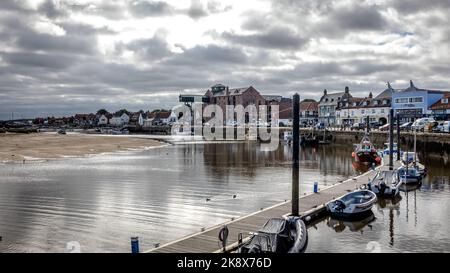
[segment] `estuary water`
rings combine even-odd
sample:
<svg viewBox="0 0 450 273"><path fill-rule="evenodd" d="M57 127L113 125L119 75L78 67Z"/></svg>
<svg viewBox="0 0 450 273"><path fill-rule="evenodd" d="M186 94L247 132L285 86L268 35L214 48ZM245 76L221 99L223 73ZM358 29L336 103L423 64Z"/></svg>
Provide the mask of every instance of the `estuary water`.
<svg viewBox="0 0 450 273"><path fill-rule="evenodd" d="M291 197L291 147L282 145L275 152L262 152L256 142L239 143L191 144L172 145L151 150L92 156L87 158L70 158L38 163L0 165L0 252L130 252L130 237L139 236L141 250L149 250L156 244L162 244L196 232L200 230L281 202ZM430 175L419 190L401 194L403 198L394 204L386 202L374 207L374 219L355 228L325 218L310 229L309 252L418 251L440 251L450 249L449 229L450 191L449 185L450 165L440 157L426 158L422 161L430 167ZM352 166L351 147L326 146L301 149L300 178L300 194L311 192L315 181L321 186L330 186L357 174Z"/></svg>

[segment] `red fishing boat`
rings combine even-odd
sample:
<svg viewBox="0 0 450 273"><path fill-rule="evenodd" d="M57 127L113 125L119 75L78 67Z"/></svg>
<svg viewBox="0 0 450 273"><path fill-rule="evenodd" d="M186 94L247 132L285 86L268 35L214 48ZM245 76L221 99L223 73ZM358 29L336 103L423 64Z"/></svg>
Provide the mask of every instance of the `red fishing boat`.
<svg viewBox="0 0 450 273"><path fill-rule="evenodd" d="M374 164L378 164L381 162L381 158L373 145L367 135L365 135L362 140L360 144L357 144L355 149L352 155L356 162L366 163L371 164L376 163Z"/></svg>

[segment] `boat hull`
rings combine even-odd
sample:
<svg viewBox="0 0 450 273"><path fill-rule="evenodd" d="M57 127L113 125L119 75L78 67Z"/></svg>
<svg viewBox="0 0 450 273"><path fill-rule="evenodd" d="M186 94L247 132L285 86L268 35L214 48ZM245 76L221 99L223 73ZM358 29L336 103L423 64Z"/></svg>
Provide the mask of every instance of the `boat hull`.
<svg viewBox="0 0 450 273"><path fill-rule="evenodd" d="M379 158L379 156L376 152L358 151L356 152L355 153L355 158L356 162L367 163L373 163L378 164L377 158Z"/></svg>
<svg viewBox="0 0 450 273"><path fill-rule="evenodd" d="M376 194L371 191L367 190L359 190L345 195L327 204L327 209L333 217L342 218L358 218L367 216L371 211L373 205L377 200Z"/></svg>

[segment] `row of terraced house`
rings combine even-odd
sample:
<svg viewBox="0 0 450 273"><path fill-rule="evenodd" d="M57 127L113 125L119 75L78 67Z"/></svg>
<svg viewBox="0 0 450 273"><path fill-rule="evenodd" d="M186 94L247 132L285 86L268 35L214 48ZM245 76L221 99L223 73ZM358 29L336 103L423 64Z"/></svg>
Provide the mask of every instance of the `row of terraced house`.
<svg viewBox="0 0 450 273"><path fill-rule="evenodd" d="M385 125L388 121L391 107L400 116L402 123L428 116L432 116L437 119L446 120L450 119L450 105L448 101L450 97L450 92L447 91L417 88L411 80L410 85L404 89L395 89L388 83L386 89L375 95L370 91L366 97L353 97L348 86L343 92L329 92L325 89L319 101L307 98L300 101L300 126L307 126L315 125L320 122L327 126L348 126L358 123L365 122L368 117L370 122ZM212 104L220 105L224 110L226 105L241 105L245 107L252 104L256 106L264 105L268 106L268 119L270 119L270 106L279 105L279 125L289 125L292 121L292 100L278 95L264 95L252 86L241 88L230 88L222 84L218 84L213 86L202 95L189 95L183 94L179 96L179 101L189 105L193 103ZM228 122L224 113L224 123Z"/></svg>
<svg viewBox="0 0 450 273"><path fill-rule="evenodd" d="M431 116L439 120L448 120L450 117L450 103L449 105L450 92L441 90L425 89L416 87L411 80L410 85L404 89L395 89L388 83L387 88L379 94L374 96L371 91L367 97L353 97L348 87L345 88L344 92L336 92L330 93L325 89L318 105L318 120L328 126L348 126L357 123L365 122L368 117L370 122L382 125L387 123L389 119L390 108L394 109L394 115L399 115L401 122L408 122L419 118Z"/></svg>

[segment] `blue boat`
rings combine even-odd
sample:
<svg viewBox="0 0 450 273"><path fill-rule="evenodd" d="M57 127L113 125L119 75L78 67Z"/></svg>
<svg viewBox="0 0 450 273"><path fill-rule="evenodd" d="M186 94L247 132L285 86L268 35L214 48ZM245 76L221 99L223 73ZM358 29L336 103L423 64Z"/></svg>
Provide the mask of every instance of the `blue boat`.
<svg viewBox="0 0 450 273"><path fill-rule="evenodd" d="M422 176L416 168L411 168L407 166L409 165L407 165L399 167L397 171L399 179L402 183L407 184L416 183L420 183L422 180Z"/></svg>

